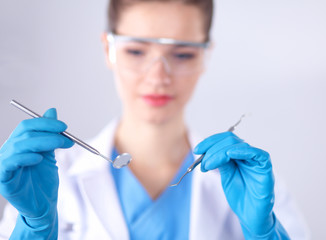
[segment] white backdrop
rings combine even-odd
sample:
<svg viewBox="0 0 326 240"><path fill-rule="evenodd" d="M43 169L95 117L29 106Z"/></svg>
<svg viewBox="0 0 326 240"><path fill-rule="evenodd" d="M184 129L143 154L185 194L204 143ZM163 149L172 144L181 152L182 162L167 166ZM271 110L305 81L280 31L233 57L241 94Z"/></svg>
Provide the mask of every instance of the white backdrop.
<svg viewBox="0 0 326 240"><path fill-rule="evenodd" d="M235 132L254 146L260 147L270 152L275 170L282 176L302 212L311 230L313 239L326 239L326 235L324 223L326 195L324 170L326 166L324 151L326 147L325 135L326 71L326 2L322 0L276 0L272 1L250 0L218 0L212 35L215 42L215 49L210 58L208 67L188 108L187 115L189 125L205 136L224 130L236 121L243 112L252 113ZM65 0L50 1L32 0L28 1L16 0L7 1L1 0L0 5L0 141L1 145L14 128L26 115L8 104L14 98L40 113L51 107L57 107L59 114L59 118L68 124L70 132L83 139L93 136L114 116L120 113L119 101L116 95L111 73L106 68L99 34L105 29L106 1ZM0 217L5 202L0 196Z"/></svg>

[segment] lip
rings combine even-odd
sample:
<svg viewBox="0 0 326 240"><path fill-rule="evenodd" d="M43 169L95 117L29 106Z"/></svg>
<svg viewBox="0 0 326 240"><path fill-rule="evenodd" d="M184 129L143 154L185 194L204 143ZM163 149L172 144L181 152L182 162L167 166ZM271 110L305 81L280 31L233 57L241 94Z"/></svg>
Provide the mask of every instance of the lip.
<svg viewBox="0 0 326 240"><path fill-rule="evenodd" d="M146 94L148 95L143 95L142 97L145 102L151 106L158 107L164 106L168 104L173 98L172 96L168 95L150 94Z"/></svg>

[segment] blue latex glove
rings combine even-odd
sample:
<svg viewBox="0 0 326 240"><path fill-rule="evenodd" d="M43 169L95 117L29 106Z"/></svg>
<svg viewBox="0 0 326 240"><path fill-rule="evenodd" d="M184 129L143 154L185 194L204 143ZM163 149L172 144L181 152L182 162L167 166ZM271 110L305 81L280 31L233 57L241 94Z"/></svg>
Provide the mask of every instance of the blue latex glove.
<svg viewBox="0 0 326 240"><path fill-rule="evenodd" d="M276 218L273 212L274 198L274 178L269 154L261 149L255 148L246 143L231 132L223 132L209 137L197 145L194 151L195 154L205 154L201 164L201 170L204 172L218 168L220 172L222 185L227 200L231 208L239 218L243 231L244 235L246 239L289 239L288 235Z"/></svg>
<svg viewBox="0 0 326 240"><path fill-rule="evenodd" d="M10 239L57 239L58 230L57 207L57 197L59 181L58 174L58 170L54 156L54 150L58 148L68 148L72 146L73 142L67 138L59 134L67 128L66 124L57 119L56 109L49 109L42 118L31 119L22 121L13 132L9 138L0 149L0 194L10 202L19 212L15 228Z"/></svg>

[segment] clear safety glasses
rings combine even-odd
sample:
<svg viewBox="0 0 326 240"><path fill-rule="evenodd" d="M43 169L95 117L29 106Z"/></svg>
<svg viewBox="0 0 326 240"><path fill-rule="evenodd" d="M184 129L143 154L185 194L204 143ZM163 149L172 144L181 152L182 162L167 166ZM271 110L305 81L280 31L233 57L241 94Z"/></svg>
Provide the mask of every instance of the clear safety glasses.
<svg viewBox="0 0 326 240"><path fill-rule="evenodd" d="M109 56L111 63L115 64L120 69L124 71L129 71L136 74L143 74L160 61L162 63L167 74L172 75L189 75L203 70L205 59L205 53L209 46L209 42L200 43L183 41L165 38L142 38L119 35L110 33L106 36L109 43Z"/></svg>

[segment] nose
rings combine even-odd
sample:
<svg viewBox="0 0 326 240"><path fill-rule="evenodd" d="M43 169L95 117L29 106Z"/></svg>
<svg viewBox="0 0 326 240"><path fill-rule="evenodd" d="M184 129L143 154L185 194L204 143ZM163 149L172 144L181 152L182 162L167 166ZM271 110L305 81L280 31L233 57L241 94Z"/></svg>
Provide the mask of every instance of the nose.
<svg viewBox="0 0 326 240"><path fill-rule="evenodd" d="M145 79L148 83L159 86L160 85L167 85L171 83L171 68L168 62L164 56L159 57L155 58L148 68L147 75L146 73Z"/></svg>

